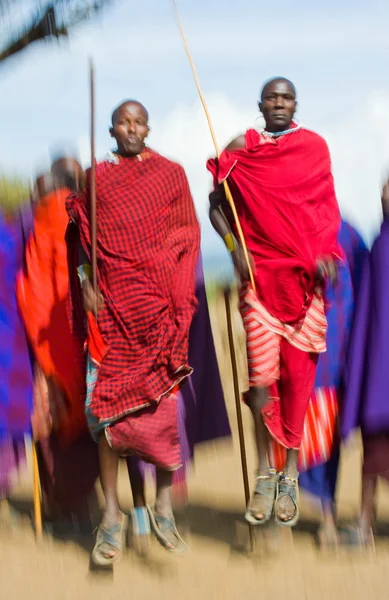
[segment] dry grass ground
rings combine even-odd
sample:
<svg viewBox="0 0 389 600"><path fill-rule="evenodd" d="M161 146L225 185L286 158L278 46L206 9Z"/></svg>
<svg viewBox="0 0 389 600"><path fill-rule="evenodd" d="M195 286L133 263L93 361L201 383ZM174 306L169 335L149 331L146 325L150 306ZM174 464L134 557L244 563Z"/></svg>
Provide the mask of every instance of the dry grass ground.
<svg viewBox="0 0 389 600"><path fill-rule="evenodd" d="M387 572L389 555L389 542L385 535L385 522L389 521L389 495L387 490L380 489L379 506L380 535L377 541L377 556L368 557L355 553L342 553L337 556L324 556L317 551L311 535L318 517L303 497L302 502L302 523L292 536L274 529L257 536L255 553L249 557L244 549L248 542L247 529L242 518L244 504L231 371L229 359L223 297L214 297L211 304L214 333L233 433L233 442L210 445L197 450L195 468L190 479L190 504L183 522L192 551L188 557L180 559L166 553L153 541L149 559L141 561L130 548L113 574L94 573L89 571L90 539L54 539L48 534L40 545L36 545L28 519L20 516L13 528L4 524L0 529L0 598L6 600L109 600L119 598L131 600L193 600L251 600L270 597L317 600L384 600L389 599ZM339 492L339 511L341 519L353 519L358 513L360 484L360 447L358 440L343 452ZM15 501L29 509L31 505L31 472L30 468L15 491ZM250 474L254 472L253 449L249 416L243 406L249 461ZM239 318L236 314L235 327L240 373L244 374L245 360L242 350L242 334ZM130 497L124 469L121 474L121 497L125 508L130 509Z"/></svg>

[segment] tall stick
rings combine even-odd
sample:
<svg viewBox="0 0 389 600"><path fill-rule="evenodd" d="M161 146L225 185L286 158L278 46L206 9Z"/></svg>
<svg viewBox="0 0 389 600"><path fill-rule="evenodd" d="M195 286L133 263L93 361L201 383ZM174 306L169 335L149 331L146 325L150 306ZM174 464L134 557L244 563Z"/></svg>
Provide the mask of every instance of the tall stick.
<svg viewBox="0 0 389 600"><path fill-rule="evenodd" d="M172 0L173 8L178 26L192 71L201 102L205 112L210 132L214 145L217 157L221 156L210 114L203 94L198 76L183 27L176 2L176 0ZM238 233L239 239L243 249L245 258L247 265L251 284L253 289L255 290L255 283L247 248L235 205L227 180L223 180L223 185L227 201L228 201L231 208Z"/></svg>
<svg viewBox="0 0 389 600"><path fill-rule="evenodd" d="M33 479L33 492L34 514L34 524L35 532L37 540L41 541L42 535L42 521L41 498L41 493L39 471L36 447L34 439L32 439L32 445Z"/></svg>
<svg viewBox="0 0 389 600"><path fill-rule="evenodd" d="M95 174L96 170L95 157L95 92L94 69L93 59L90 59L90 125L91 147L91 161L90 196L90 201L91 253L92 281L94 291L97 292L97 226L96 203L96 185ZM97 306L96 308L96 317L97 315Z"/></svg>
<svg viewBox="0 0 389 600"><path fill-rule="evenodd" d="M231 312L231 290L229 286L224 292L227 325L233 380L238 429L240 450L242 474L244 487L245 505L248 506L250 498L250 493L248 472L246 451L244 433L241 403L241 397L239 387L239 381L234 341ZM254 551L254 532L252 527L249 523L250 545L250 550Z"/></svg>
<svg viewBox="0 0 389 600"><path fill-rule="evenodd" d="M229 342L233 375L236 408L238 425L240 448L242 472L244 485L245 503L248 504L250 497L247 462L241 406L239 387L239 382L236 361L231 318L230 297L229 289L225 294L226 312ZM201 87L200 83L185 34L178 10L176 0L172 0L173 7L175 14L178 26L190 64L201 102L205 112L210 132L214 145L217 157L221 156L211 118ZM248 268L251 284L255 291L255 284L246 244L233 198L226 180L224 180L223 184L226 196L231 208L236 225L239 237L244 253ZM249 524L250 540L250 550L254 551L254 533L252 528Z"/></svg>

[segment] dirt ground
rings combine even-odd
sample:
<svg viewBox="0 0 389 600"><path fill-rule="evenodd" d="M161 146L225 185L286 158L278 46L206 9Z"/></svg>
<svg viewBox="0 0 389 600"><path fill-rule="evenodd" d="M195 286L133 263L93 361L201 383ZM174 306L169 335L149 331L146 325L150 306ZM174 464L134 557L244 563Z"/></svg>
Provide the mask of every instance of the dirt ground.
<svg viewBox="0 0 389 600"><path fill-rule="evenodd" d="M233 390L222 298L212 304L213 327L233 433L233 441L208 445L197 450L194 468L190 478L190 505L180 519L181 528L190 544L191 552L185 559L168 555L153 539L149 557L141 560L130 547L113 573L92 572L89 568L89 555L93 540L89 538L54 539L47 533L40 544L36 544L27 515L32 506L31 465L15 490L14 501L17 506L24 507L24 516L21 512L8 524L3 521L0 530L0 598L6 600L32 599L69 600L94 600L120 598L139 600L212 599L233 600L266 598L270 596L289 599L330 600L389 599L387 573L389 554L389 492L380 488L378 512L377 556L368 556L355 552L341 552L337 555L324 555L316 549L313 536L319 516L306 498L302 497L302 520L293 535L274 527L256 535L256 548L253 554L248 553L248 530L243 520L244 502ZM360 445L357 439L343 451L338 499L339 515L342 520L352 520L358 513L360 486ZM249 416L243 407L250 474L254 473L254 456ZM121 473L120 493L125 511L132 507L124 468ZM238 351L239 370L244 373L244 355ZM240 347L241 333L238 317L236 323L236 338Z"/></svg>

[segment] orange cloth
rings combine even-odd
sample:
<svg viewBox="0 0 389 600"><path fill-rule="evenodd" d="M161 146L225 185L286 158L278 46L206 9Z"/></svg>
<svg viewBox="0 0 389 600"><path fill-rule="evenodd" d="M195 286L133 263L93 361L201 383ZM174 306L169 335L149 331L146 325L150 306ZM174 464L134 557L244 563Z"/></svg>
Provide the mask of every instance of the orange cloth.
<svg viewBox="0 0 389 600"><path fill-rule="evenodd" d="M70 192L65 188L46 195L37 206L34 217L34 229L26 247L26 266L24 271L19 274L17 281L17 298L28 336L36 360L46 377L52 377L59 388L64 392L67 403L67 411L60 411L58 425L58 435L63 442L70 443L87 429L84 414L85 381L77 345L72 336L68 313L69 279L67 253L65 234L69 220L65 206L66 199Z"/></svg>

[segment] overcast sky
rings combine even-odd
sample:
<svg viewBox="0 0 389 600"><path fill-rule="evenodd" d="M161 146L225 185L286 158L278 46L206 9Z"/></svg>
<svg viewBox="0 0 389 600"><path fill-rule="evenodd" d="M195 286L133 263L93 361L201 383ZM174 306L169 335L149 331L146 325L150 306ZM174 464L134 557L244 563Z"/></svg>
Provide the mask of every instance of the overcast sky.
<svg viewBox="0 0 389 600"><path fill-rule="evenodd" d="M259 124L256 104L262 82L273 75L283 75L293 80L297 86L299 103L298 118L302 124L322 134L330 145L338 197L344 216L357 226L367 241L371 241L380 225L379 195L382 178L389 170L389 37L387 33L389 18L389 2L376 0L328 0L324 3L302 0L267 3L254 0L179 0L181 15L221 146L247 128ZM174 18L169 0L117 0L100 18L74 33L69 43L40 44L2 66L0 82L0 169L29 175L48 166L49 150L63 144L77 146L86 165L89 159L88 56L93 56L96 67L97 117L97 155L102 158L112 145L108 132L110 115L113 108L126 98L138 98L150 111L152 132L148 142L152 147L183 164L187 172L203 228L203 249L206 257L223 249L207 222L207 197L211 181L204 164L214 150Z"/></svg>

